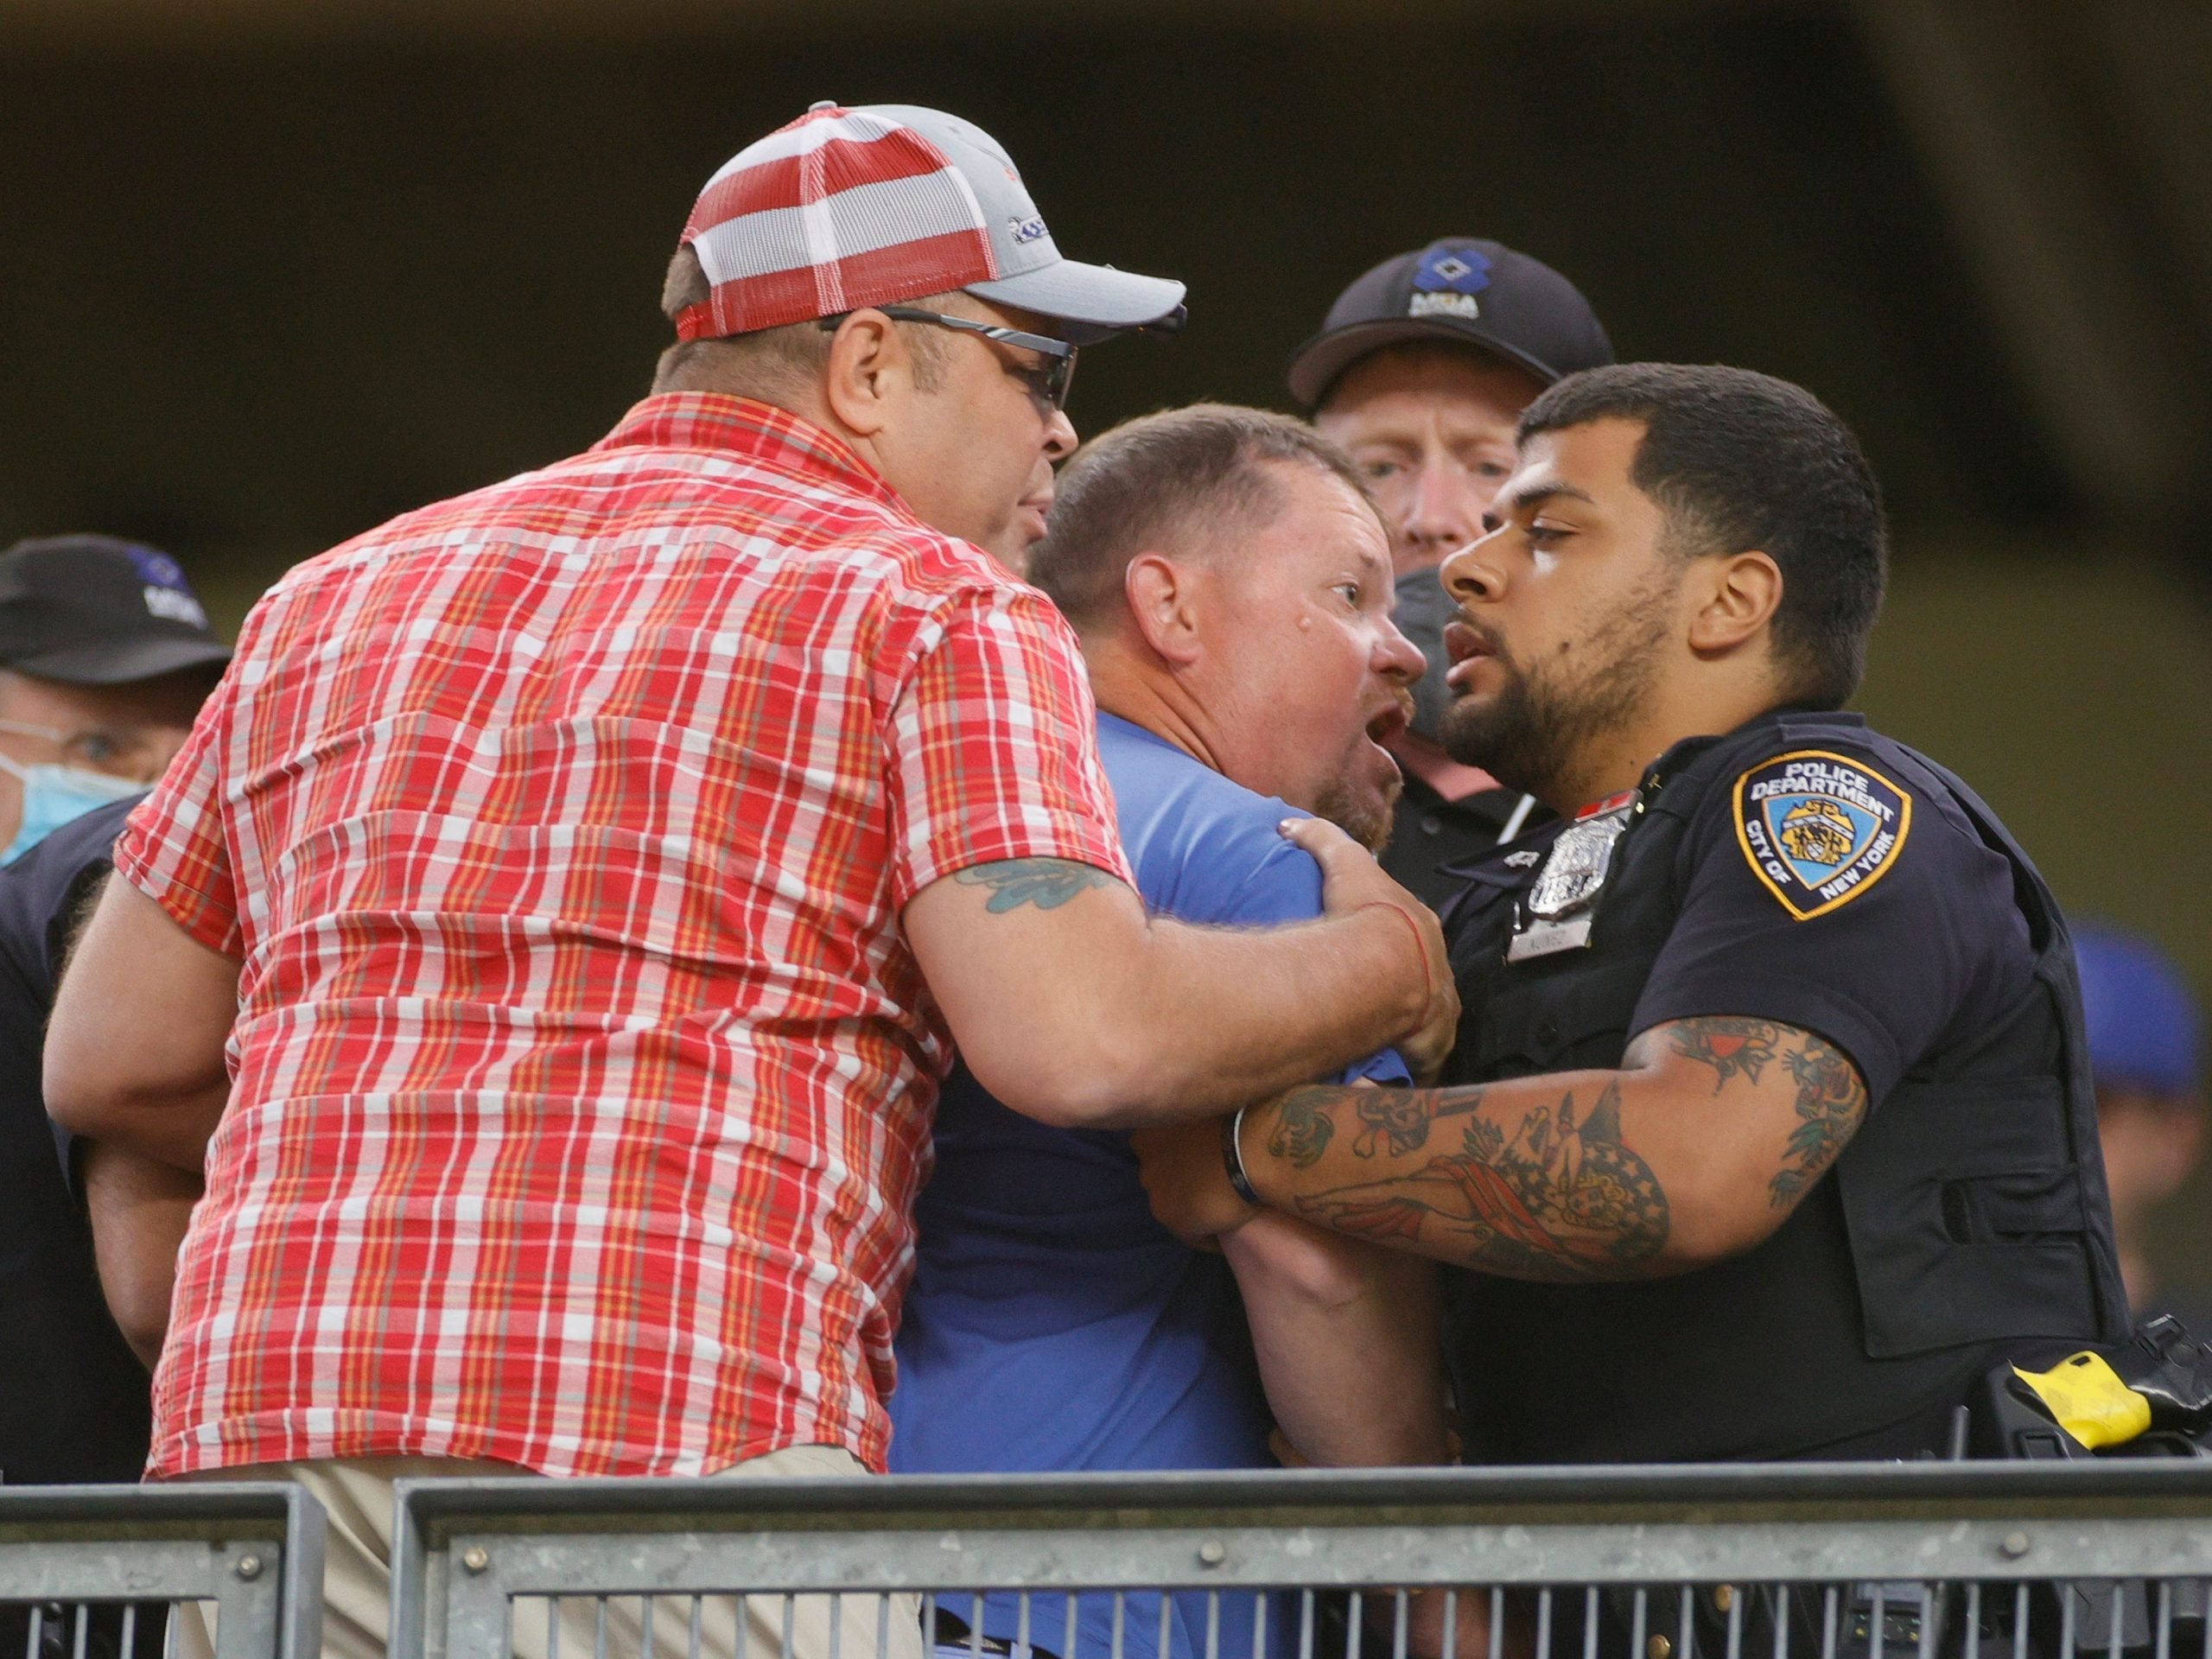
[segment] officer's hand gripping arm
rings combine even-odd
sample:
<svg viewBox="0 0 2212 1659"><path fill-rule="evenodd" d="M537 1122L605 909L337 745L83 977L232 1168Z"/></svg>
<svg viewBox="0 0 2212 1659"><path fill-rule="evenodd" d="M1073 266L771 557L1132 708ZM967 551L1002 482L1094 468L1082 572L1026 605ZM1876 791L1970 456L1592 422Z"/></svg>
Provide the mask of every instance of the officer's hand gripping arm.
<svg viewBox="0 0 2212 1659"><path fill-rule="evenodd" d="M1851 1058L1817 1034L1771 1021L1726 1016L1674 1020L1643 1032L1628 1047L1622 1069L1552 1074L1450 1090L1301 1087L1247 1113L1239 1145L1249 1176L1266 1202L1333 1230L1508 1278L1564 1282L1659 1277L1708 1265L1753 1249L1775 1231L1857 1131L1867 1108L1866 1085Z"/></svg>

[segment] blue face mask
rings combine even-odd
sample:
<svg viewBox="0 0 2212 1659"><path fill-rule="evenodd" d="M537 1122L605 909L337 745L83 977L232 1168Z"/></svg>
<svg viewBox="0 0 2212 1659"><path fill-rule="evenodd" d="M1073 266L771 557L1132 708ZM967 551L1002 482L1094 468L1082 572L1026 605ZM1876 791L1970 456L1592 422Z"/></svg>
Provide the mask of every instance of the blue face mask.
<svg viewBox="0 0 2212 1659"><path fill-rule="evenodd" d="M0 754L0 769L17 778L22 784L22 810L19 831L0 856L0 866L13 862L53 831L99 806L143 793L148 785L132 779L57 764L26 766Z"/></svg>

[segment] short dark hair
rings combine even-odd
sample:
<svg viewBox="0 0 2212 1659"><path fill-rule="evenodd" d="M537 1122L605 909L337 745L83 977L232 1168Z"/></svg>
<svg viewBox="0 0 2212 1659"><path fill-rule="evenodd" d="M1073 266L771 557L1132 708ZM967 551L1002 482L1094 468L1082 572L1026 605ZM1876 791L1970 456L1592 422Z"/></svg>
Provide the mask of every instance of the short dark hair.
<svg viewBox="0 0 2212 1659"><path fill-rule="evenodd" d="M1266 470L1270 462L1311 466L1341 480L1363 501L1372 503L1356 464L1342 449L1300 421L1278 413L1236 405L1200 404L1134 418L1103 433L1081 448L1059 474L1046 537L1032 551L1028 576L1078 626L1096 622L1120 602L1129 560L1148 550L1159 550L1195 527L1255 529L1271 523L1285 505L1282 489Z"/></svg>
<svg viewBox="0 0 2212 1659"><path fill-rule="evenodd" d="M1569 376L1546 391L1521 416L1519 438L1611 418L1637 421L1645 427L1631 471L1632 480L1666 513L1670 540L1684 557L1758 549L1774 558L1785 584L1771 633L1786 701L1834 709L1850 700L1863 675L1866 642L1880 607L1886 580L1888 534L1878 484L1857 442L1839 417L1805 389L1771 376L1734 367L1637 363L1596 368Z"/></svg>

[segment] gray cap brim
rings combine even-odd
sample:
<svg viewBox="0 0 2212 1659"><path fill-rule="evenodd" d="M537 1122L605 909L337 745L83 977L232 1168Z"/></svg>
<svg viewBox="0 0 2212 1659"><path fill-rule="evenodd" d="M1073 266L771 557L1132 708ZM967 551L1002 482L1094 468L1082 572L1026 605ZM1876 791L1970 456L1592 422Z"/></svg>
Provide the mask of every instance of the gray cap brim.
<svg viewBox="0 0 2212 1659"><path fill-rule="evenodd" d="M1528 353L1491 335L1478 325L1444 317L1388 319L1353 324L1311 338L1293 354L1287 378L1294 397L1309 408L1318 404L1338 375L1357 359L1386 346L1416 340L1442 340L1482 349L1525 368L1548 385L1563 378L1558 369Z"/></svg>
<svg viewBox="0 0 2212 1659"><path fill-rule="evenodd" d="M5 666L32 676L68 684L99 686L127 684L195 667L219 670L231 661L231 650L210 640L178 639L143 639L119 645L87 645L17 658Z"/></svg>
<svg viewBox="0 0 2212 1659"><path fill-rule="evenodd" d="M1071 326L1068 333L1077 344L1094 343L1120 331L1157 324L1169 317L1182 304L1187 289L1183 283L1064 259L1039 270L969 286L965 290L991 302L1014 306Z"/></svg>

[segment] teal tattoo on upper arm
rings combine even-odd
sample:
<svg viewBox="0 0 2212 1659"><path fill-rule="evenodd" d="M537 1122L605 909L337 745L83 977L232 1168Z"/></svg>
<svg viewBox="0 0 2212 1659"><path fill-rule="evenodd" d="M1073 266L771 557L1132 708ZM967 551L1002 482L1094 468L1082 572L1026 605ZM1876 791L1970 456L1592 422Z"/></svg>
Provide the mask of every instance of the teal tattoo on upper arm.
<svg viewBox="0 0 2212 1659"><path fill-rule="evenodd" d="M1047 911L1057 908L1089 889L1117 884L1116 876L1077 861L1037 857L1002 861L971 867L957 871L953 879L963 885L991 889L986 912L999 915L1029 905Z"/></svg>

